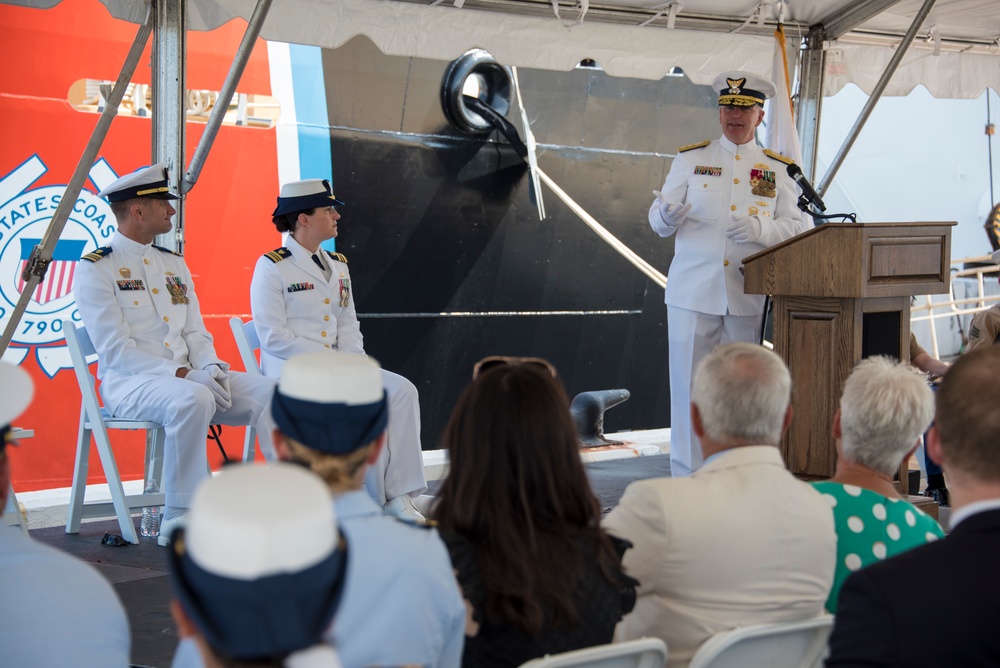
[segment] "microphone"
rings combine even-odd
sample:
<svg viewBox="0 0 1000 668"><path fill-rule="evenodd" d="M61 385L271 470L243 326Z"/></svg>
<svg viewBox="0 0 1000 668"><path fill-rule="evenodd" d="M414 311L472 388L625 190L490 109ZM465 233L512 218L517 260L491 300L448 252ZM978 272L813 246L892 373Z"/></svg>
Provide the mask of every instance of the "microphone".
<svg viewBox="0 0 1000 668"><path fill-rule="evenodd" d="M822 200L802 172L798 165L793 163L788 165L787 170L787 174L800 186L804 198L816 206L821 212L825 212L826 208Z"/></svg>

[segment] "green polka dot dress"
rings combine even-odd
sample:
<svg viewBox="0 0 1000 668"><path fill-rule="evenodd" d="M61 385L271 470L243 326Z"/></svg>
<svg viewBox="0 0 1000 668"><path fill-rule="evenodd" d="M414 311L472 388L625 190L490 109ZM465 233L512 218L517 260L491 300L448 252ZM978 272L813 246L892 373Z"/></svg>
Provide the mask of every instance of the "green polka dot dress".
<svg viewBox="0 0 1000 668"><path fill-rule="evenodd" d="M851 573L877 561L882 560L944 536L943 532L936 521L907 501L889 498L877 493L857 486L825 481L812 484L833 509L837 538L837 565L831 592L826 604L827 611L835 613L841 585Z"/></svg>

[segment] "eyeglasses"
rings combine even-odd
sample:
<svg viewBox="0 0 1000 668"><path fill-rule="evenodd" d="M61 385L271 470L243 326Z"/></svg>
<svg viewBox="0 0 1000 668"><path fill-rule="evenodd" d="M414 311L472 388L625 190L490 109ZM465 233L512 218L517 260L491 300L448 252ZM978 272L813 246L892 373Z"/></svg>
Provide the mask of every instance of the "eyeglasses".
<svg viewBox="0 0 1000 668"><path fill-rule="evenodd" d="M473 380L477 379L478 376L492 368L505 365L522 365L536 368L547 373L553 378L557 378L557 373L555 367L545 359L534 357L489 356L476 363L473 369Z"/></svg>

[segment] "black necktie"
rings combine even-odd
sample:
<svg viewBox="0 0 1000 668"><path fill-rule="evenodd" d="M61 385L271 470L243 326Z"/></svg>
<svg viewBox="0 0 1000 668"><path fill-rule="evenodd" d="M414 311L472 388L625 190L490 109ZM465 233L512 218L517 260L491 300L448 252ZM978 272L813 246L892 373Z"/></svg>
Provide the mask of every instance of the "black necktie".
<svg viewBox="0 0 1000 668"><path fill-rule="evenodd" d="M311 257L314 262L319 268L325 272L326 268L321 260L315 252Z"/></svg>

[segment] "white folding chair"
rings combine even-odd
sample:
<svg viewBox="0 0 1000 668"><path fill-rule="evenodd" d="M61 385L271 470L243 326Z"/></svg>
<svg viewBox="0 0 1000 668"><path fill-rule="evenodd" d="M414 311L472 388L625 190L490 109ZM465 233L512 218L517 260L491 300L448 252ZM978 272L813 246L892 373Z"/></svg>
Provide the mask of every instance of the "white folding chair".
<svg viewBox="0 0 1000 668"><path fill-rule="evenodd" d="M689 668L776 668L811 668L818 665L825 651L828 638L831 632L834 617L830 614L799 621L764 624L738 628L716 634L703 644L697 651L689 664Z"/></svg>
<svg viewBox="0 0 1000 668"><path fill-rule="evenodd" d="M0 519L0 526L19 526L24 533L27 534L27 524L21 512L12 484L9 484L8 493L3 515ZM11 438L17 440L29 438L34 435L33 430L27 430L16 427L11 427Z"/></svg>
<svg viewBox="0 0 1000 668"><path fill-rule="evenodd" d="M636 640L597 646L534 659L522 664L520 668L663 668L667 658L667 645L659 638L642 638Z"/></svg>
<svg viewBox="0 0 1000 668"><path fill-rule="evenodd" d="M260 347L259 339L252 319L244 324L239 317L233 316L229 321L239 354L244 365L246 373L260 375L262 373L255 353ZM247 428L244 446L243 459L245 463L253 462L255 458L255 447L256 433L254 428L251 424ZM261 447L262 455L265 451ZM265 434L265 438L271 436Z"/></svg>
<svg viewBox="0 0 1000 668"><path fill-rule="evenodd" d="M126 495L108 434L108 429L133 430L145 430L146 437L145 482L155 480L161 486L165 432L161 424L153 422L112 417L100 404L95 387L95 380L89 369L88 357L96 357L96 351L85 327L77 327L72 320L63 320L63 328L82 398L75 462L66 529L66 533L78 533L82 518L116 516L123 538L134 545L139 542L131 516L132 510L147 506L163 506L164 493ZM110 503L85 503L91 435L93 437L112 499Z"/></svg>

